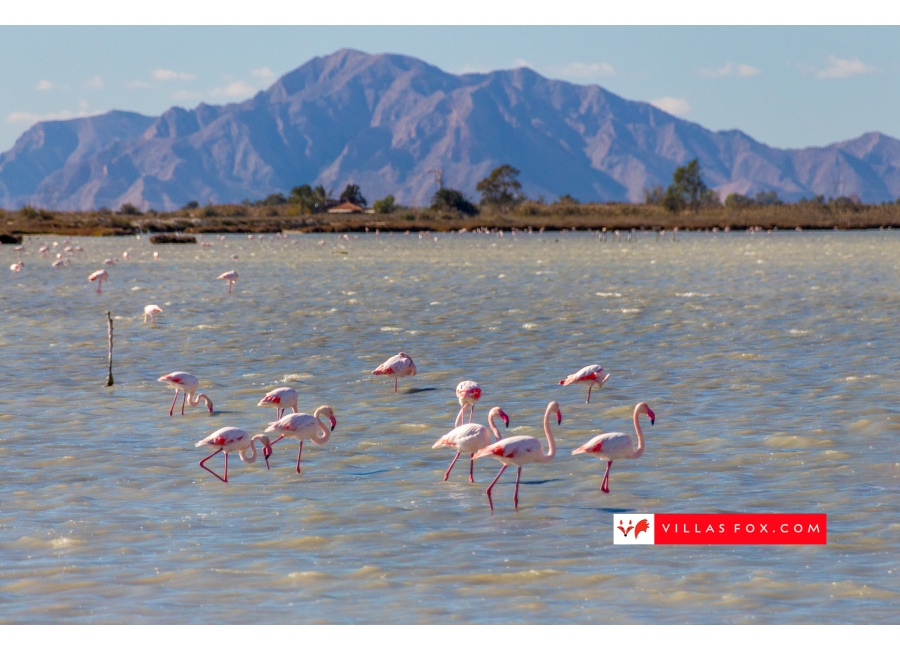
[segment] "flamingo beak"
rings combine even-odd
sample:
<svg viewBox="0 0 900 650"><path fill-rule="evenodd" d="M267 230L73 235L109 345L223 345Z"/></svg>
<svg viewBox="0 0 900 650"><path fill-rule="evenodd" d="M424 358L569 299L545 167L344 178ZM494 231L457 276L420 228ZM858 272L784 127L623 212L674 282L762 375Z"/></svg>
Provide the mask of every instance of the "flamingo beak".
<svg viewBox="0 0 900 650"><path fill-rule="evenodd" d="M651 422L651 427L655 422L655 415L652 410L648 409L647 413L649 417Z"/></svg>
<svg viewBox="0 0 900 650"><path fill-rule="evenodd" d="M556 416L557 414L557 419L558 425L562 423L562 416L561 412L557 411Z"/></svg>
<svg viewBox="0 0 900 650"><path fill-rule="evenodd" d="M508 428L509 424L509 418L505 413L501 411L500 415L504 423L506 428Z"/></svg>
<svg viewBox="0 0 900 650"><path fill-rule="evenodd" d="M331 427L331 431L333 431L337 423L335 418L333 415L330 417Z"/></svg>
<svg viewBox="0 0 900 650"><path fill-rule="evenodd" d="M264 447L263 450L264 459L268 470L270 469L269 460L270 455L271 457L272 452L271 447Z"/></svg>

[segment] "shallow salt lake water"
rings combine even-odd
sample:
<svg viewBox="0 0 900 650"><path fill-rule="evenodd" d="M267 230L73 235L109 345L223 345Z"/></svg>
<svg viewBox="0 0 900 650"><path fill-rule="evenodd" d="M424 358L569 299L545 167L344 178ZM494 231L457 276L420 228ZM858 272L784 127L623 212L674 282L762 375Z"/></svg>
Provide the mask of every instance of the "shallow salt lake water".
<svg viewBox="0 0 900 650"><path fill-rule="evenodd" d="M64 237L29 238L24 255L2 245L0 443L0 622L247 623L779 623L900 622L900 464L900 367L900 232L687 233L663 243L647 232L631 243L602 243L587 233L393 235L290 235L290 239L205 236L214 246L151 246L145 238L73 239L84 248L67 268L53 269L37 248ZM823 546L612 546L612 512L827 512L829 544ZM512 509L514 471L507 471L495 488L493 515L483 492L500 464L480 458L470 485L463 458L445 482L440 481L453 454L430 446L451 428L458 408L453 389L463 378L479 381L484 392L475 421L499 404L512 419L504 435L542 435L541 418L549 400L559 400L565 420L553 428L560 451L551 463L525 466L518 513ZM326 446L305 443L301 476L294 473L295 444L276 445L271 471L231 455L227 485L200 469L194 443L224 425L260 434L275 412L255 405L265 392L283 384L299 390L301 412L329 403L339 423ZM601 431L633 432L631 413L638 400L651 404L657 425L645 423L646 453L613 466L609 495L599 492L604 463L569 452ZM172 392L155 379L177 369L195 373L215 404L215 415L198 406L169 418ZM400 380L400 393L370 370L401 349L413 356L420 374ZM592 362L613 375L586 406L584 386L557 386L558 380ZM115 314L114 387L106 389L106 309ZM99 297L85 278L113 255L121 259ZM155 302L165 310L155 326L142 324L142 307ZM233 268L241 275L230 297L217 275ZM26 265L20 274L7 271L20 258ZM221 454L210 465L221 472Z"/></svg>

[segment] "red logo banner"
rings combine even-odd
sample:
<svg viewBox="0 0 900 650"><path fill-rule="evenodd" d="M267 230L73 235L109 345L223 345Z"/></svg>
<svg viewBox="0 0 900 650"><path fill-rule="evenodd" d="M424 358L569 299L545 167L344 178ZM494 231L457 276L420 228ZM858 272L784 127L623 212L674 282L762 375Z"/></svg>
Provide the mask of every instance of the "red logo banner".
<svg viewBox="0 0 900 650"><path fill-rule="evenodd" d="M827 526L827 514L774 513L770 514L657 514L654 518L654 544L826 544Z"/></svg>

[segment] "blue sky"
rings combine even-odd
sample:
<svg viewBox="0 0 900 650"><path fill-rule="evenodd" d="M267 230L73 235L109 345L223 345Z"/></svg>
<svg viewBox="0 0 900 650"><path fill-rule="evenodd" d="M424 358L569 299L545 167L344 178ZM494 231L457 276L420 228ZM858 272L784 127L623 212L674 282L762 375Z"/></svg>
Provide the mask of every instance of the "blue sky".
<svg viewBox="0 0 900 650"><path fill-rule="evenodd" d="M9 149L19 135L38 119L59 119L120 109L155 115L174 105L193 107L199 102L220 103L243 100L309 59L347 46L369 52L393 52L415 56L452 73L528 66L546 76L583 84L598 84L626 98L649 101L674 114L716 130L736 128L765 143L780 147L804 147L853 138L871 130L900 138L900 27L638 27L594 26L557 27L375 26L351 27L294 26L290 27L54 27L2 26L0 30L4 53L0 61L0 152Z"/></svg>

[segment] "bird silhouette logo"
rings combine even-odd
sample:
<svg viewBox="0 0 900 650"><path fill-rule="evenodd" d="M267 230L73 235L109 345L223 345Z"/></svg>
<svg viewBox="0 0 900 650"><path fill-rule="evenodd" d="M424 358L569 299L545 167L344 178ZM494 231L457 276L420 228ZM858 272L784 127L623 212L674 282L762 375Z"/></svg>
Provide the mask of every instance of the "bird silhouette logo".
<svg viewBox="0 0 900 650"><path fill-rule="evenodd" d="M634 536L636 540L640 533L649 531L649 523L647 519L641 519L636 525L632 525L632 520L629 520L627 528L626 528L622 519L617 527L626 538L633 529L634 531Z"/></svg>

